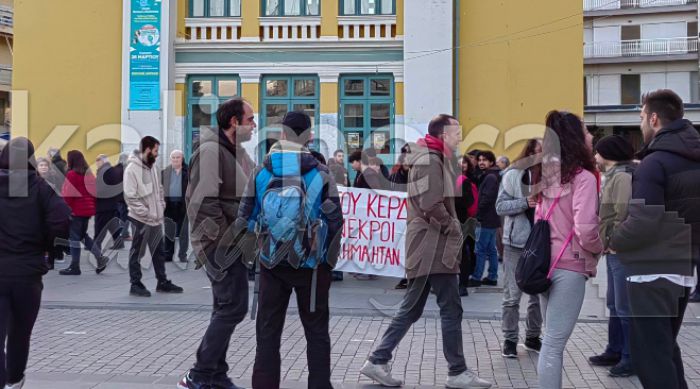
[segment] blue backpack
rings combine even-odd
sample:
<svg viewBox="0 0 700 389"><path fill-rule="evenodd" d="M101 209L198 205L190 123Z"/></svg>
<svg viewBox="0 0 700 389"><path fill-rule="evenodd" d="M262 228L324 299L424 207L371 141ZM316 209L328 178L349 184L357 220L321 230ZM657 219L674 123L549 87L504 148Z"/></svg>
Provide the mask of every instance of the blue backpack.
<svg viewBox="0 0 700 389"><path fill-rule="evenodd" d="M316 282L318 265L327 262L327 244L328 226L321 211L323 179L318 170L315 168L302 175L296 174L277 176L267 169L262 169L255 178L256 198L256 209L253 214L254 229L258 238L258 255L254 301L251 313L254 318L259 291L259 265L271 269L283 263L296 269L302 268L313 269L311 297L311 312L315 312ZM293 162L282 157L283 162L297 164L296 157Z"/></svg>

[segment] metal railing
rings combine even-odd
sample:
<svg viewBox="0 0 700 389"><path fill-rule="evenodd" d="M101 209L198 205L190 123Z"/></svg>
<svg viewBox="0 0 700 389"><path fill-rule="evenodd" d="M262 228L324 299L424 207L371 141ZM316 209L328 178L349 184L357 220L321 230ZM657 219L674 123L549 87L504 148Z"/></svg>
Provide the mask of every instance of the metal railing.
<svg viewBox="0 0 700 389"><path fill-rule="evenodd" d="M693 53L698 52L698 38L692 37L682 37L680 38L654 39L626 40L618 41L588 43L584 45L584 58L603 58L649 56L658 55L673 55Z"/></svg>
<svg viewBox="0 0 700 389"><path fill-rule="evenodd" d="M241 34L241 18L191 18L186 20L185 24L186 28L186 40L202 42L224 42L239 41Z"/></svg>
<svg viewBox="0 0 700 389"><path fill-rule="evenodd" d="M690 4L696 4L698 0L584 0L584 11L595 11L608 10L629 9L658 7L671 6L678 6Z"/></svg>

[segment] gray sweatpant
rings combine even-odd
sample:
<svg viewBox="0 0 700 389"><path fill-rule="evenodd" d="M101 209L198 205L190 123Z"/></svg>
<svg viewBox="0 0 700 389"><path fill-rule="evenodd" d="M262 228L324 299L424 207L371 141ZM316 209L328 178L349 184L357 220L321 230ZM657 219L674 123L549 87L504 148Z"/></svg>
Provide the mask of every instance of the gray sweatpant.
<svg viewBox="0 0 700 389"><path fill-rule="evenodd" d="M540 389L558 389L562 387L563 354L566 344L573 331L583 303L585 292L585 285L587 278L584 274L566 270L556 269L553 274L552 285L548 291L540 295L541 306L545 324L545 334L538 362L538 375Z"/></svg>
<svg viewBox="0 0 700 389"><path fill-rule="evenodd" d="M502 328L505 339L517 343L519 338L520 301L523 293L519 288L515 279L515 272L522 250L508 245L504 245L503 259L504 271L504 293L502 307ZM542 322L542 316L539 298L537 295L528 295L528 301L526 323L526 338L540 338Z"/></svg>

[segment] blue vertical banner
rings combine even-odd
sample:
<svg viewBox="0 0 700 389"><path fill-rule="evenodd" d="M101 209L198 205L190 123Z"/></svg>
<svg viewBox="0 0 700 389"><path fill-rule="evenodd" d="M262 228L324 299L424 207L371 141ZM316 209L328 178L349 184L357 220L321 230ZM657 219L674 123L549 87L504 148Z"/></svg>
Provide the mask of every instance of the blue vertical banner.
<svg viewBox="0 0 700 389"><path fill-rule="evenodd" d="M130 61L129 76L130 90L129 109L142 111L149 110L161 110L160 73L161 27L162 0L131 0L131 11L130 26L131 30L130 41Z"/></svg>

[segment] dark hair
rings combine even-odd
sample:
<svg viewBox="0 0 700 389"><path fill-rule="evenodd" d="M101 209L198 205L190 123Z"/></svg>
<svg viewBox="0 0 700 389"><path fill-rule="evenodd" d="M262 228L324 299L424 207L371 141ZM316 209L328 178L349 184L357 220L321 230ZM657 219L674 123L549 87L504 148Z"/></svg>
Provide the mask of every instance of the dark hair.
<svg viewBox="0 0 700 389"><path fill-rule="evenodd" d="M333 154L334 157L338 155L339 153L343 153L345 152L341 149L337 149L339 150L336 150Z"/></svg>
<svg viewBox="0 0 700 389"><path fill-rule="evenodd" d="M462 163L466 163L467 165L467 169L461 169L463 174L465 174L465 175L470 172L474 169L474 167L468 154L465 154L462 158Z"/></svg>
<svg viewBox="0 0 700 389"><path fill-rule="evenodd" d="M432 136L437 137L443 133L446 126L450 125L450 120L457 120L455 117L447 114L440 114L431 120L428 126L428 134Z"/></svg>
<svg viewBox="0 0 700 389"><path fill-rule="evenodd" d="M81 175L85 175L89 170L89 166L84 156L80 151L76 150L70 150L67 155L67 166L68 170L72 170Z"/></svg>
<svg viewBox="0 0 700 389"><path fill-rule="evenodd" d="M478 154L477 159L483 157L487 160L494 164L496 163L496 157L494 153L490 151L482 151Z"/></svg>
<svg viewBox="0 0 700 389"><path fill-rule="evenodd" d="M466 154L468 155L478 159L479 154L483 151L476 149L475 149L470 151Z"/></svg>
<svg viewBox="0 0 700 389"><path fill-rule="evenodd" d="M649 115L655 113L659 118L662 125L667 125L672 122L683 118L684 114L684 107L683 102L680 96L671 90L667 89L661 89L642 95L642 102L645 112Z"/></svg>
<svg viewBox="0 0 700 389"><path fill-rule="evenodd" d="M244 105L247 101L240 97L234 97L220 105L216 113L217 122L219 129L226 130L231 128L230 121L235 116L239 124L243 122L244 116Z"/></svg>
<svg viewBox="0 0 700 389"><path fill-rule="evenodd" d="M160 145L160 142L155 138L151 136L145 136L140 142L140 150L143 154L147 149L151 149L155 148L156 145Z"/></svg>
<svg viewBox="0 0 700 389"><path fill-rule="evenodd" d="M311 150L310 153L314 156L317 161L323 165L326 165L326 160L324 156L320 152L313 150Z"/></svg>
<svg viewBox="0 0 700 389"><path fill-rule="evenodd" d="M548 113L546 119L546 125L547 129L543 141L543 148L544 158L548 159L552 157L557 157L557 150L562 154L559 157L560 170L561 176L560 183L563 184L569 183L575 176L583 170L587 170L595 174L596 169L592 151L587 148L585 144L585 140L584 131L587 131L580 117L572 113L554 110Z"/></svg>
<svg viewBox="0 0 700 389"><path fill-rule="evenodd" d="M357 161L359 162L363 161L362 160L363 155L361 151L356 151L352 153L351 153L349 157L348 158L348 163L352 164L352 163Z"/></svg>
<svg viewBox="0 0 700 389"><path fill-rule="evenodd" d="M533 185L540 182L541 174L541 159L533 160L530 157L537 155L536 148L543 140L539 138L532 138L527 141L523 149L512 163L517 168L521 168L517 165L521 164L531 164L523 169L531 172L531 176L526 184L529 185ZM529 161L525 161L526 159L530 159ZM522 179L526 179L524 175Z"/></svg>

